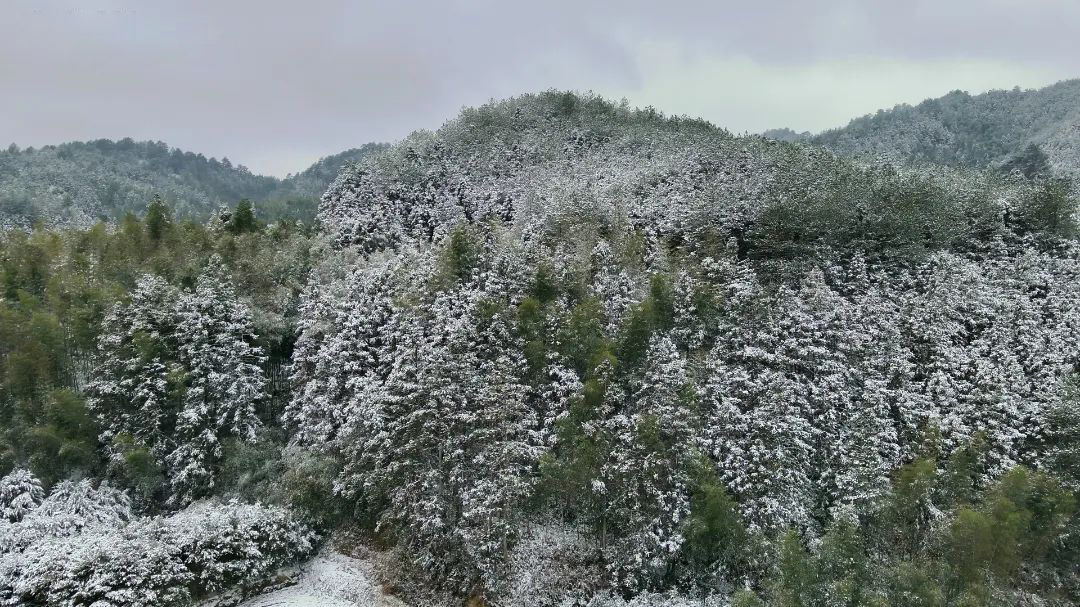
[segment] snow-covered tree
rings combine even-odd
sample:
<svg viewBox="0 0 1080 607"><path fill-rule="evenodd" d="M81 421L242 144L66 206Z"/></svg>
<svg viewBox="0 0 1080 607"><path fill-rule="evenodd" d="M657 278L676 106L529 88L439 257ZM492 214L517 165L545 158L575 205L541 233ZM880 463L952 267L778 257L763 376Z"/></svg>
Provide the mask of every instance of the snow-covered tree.
<svg viewBox="0 0 1080 607"><path fill-rule="evenodd" d="M894 412L914 409L911 381L912 364L896 320L899 312L890 295L882 286L871 287L864 282L854 294L855 309L849 321L854 330L846 339L851 340L846 346L859 367L853 377L851 400L845 410L841 411L831 453L832 485L827 489L834 493L835 504L841 507L854 506L856 512L861 514L875 507L880 498L890 490L890 473L901 463L903 449Z"/></svg>
<svg viewBox="0 0 1080 607"><path fill-rule="evenodd" d="M294 442L329 447L344 426L378 418L378 411L374 408L379 400L379 392L389 372L389 335L394 309L391 302L390 275L394 268L391 264L374 264L357 270L348 278L348 287L342 292L311 291L305 297L299 338L293 357L292 369L293 397L283 417L294 430Z"/></svg>
<svg viewBox="0 0 1080 607"><path fill-rule="evenodd" d="M505 305L486 299L479 291L459 290L438 294L427 315L400 319L394 340L394 359L380 408L382 417L377 426L359 426L346 449L346 467L341 489L347 496L386 506L381 519L398 530L407 546L415 552L417 565L437 579L441 577L464 592L493 584L497 580L520 518L522 501L528 496L532 471L541 451L534 432L540 424L527 405L523 363L510 348L520 348L508 325Z"/></svg>
<svg viewBox="0 0 1080 607"><path fill-rule="evenodd" d="M608 549L616 582L632 590L641 590L659 582L667 572L683 542L679 526L689 513L690 473L697 454L695 418L698 397L689 378L686 361L668 336L656 336L649 344L642 376L622 408L601 423L612 439L612 449L598 479L604 486L607 499L605 518L611 521L618 538Z"/></svg>
<svg viewBox="0 0 1080 607"><path fill-rule="evenodd" d="M25 468L17 468L2 478L0 478L0 516L11 522L18 522L41 504L44 498L44 492L40 480Z"/></svg>
<svg viewBox="0 0 1080 607"><path fill-rule="evenodd" d="M237 297L220 257L214 256L198 278L194 290L182 293L157 276L141 278L129 302L117 306L108 316L99 343L99 365L90 388L90 405L103 427L102 441L113 451L114 464L123 465L125 449L140 448L150 451L160 465L168 469L172 504L184 504L213 487L214 467L221 456L221 440L231 437L252 441L261 425L255 406L265 394L262 351L254 342L251 312Z"/></svg>
<svg viewBox="0 0 1080 607"><path fill-rule="evenodd" d="M177 336L179 360L183 366L183 387L176 419L175 434L178 447L167 456L174 503L185 503L211 489L214 483L213 463L221 456L221 441L228 436L252 442L261 425L255 406L263 397L265 378L260 365L263 359L262 351L254 342L250 311L237 297L220 258L214 257L198 278L194 290L180 298L177 308Z"/></svg>
<svg viewBox="0 0 1080 607"><path fill-rule="evenodd" d="M157 276L147 275L139 279L127 303L116 307L106 316L98 343L99 363L88 389L91 396L88 403L103 425L102 442L109 446L119 435L127 435L160 457L170 450L175 420L171 418L173 391L172 378L177 370L178 360L177 330L179 321L175 308L180 297L179 291Z"/></svg>

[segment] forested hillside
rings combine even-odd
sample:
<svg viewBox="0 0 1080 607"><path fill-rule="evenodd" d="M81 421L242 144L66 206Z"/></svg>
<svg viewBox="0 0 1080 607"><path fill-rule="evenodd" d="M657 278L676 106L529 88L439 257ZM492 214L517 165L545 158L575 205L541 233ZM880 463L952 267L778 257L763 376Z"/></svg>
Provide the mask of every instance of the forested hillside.
<svg viewBox="0 0 1080 607"><path fill-rule="evenodd" d="M161 196L180 218L206 219L221 206L233 206L242 199L256 200L268 218L312 219L322 193L345 162L358 160L384 146L372 144L323 159L304 171L283 180L253 174L243 166L170 147L160 142L138 142L125 139L119 141L101 140L23 149L12 146L0 153L0 228L31 225L40 221L50 225L71 225L88 226L99 220L119 220L126 212L140 212L153 195Z"/></svg>
<svg viewBox="0 0 1080 607"><path fill-rule="evenodd" d="M937 99L929 99L915 106L901 105L853 120L848 126L822 133L809 139L813 142L843 154L867 156L905 162L930 163L952 166L1005 169L1020 168L1026 172L1046 171L1057 176L1080 178L1080 80L1069 80L1039 90L997 90L974 96L959 90ZM1026 166L1015 166L1018 161Z"/></svg>
<svg viewBox="0 0 1080 607"><path fill-rule="evenodd" d="M1073 605L1080 601L1080 410L1075 377L1080 370L1080 264L1076 199L1067 182L1032 175L851 160L814 146L732 135L703 121L671 118L586 96L549 91L467 110L436 132L421 132L342 171L321 200L318 233L289 221L262 225L246 205L205 225L177 220L161 200L115 227L7 232L1 242L0 350L2 448L0 602L24 605L185 605L232 588L255 591L281 567L310 555L321 538L346 536L378 550L380 583L410 605L867 606Z"/></svg>
<svg viewBox="0 0 1080 607"><path fill-rule="evenodd" d="M979 604L1022 597L1076 598L1073 497L1075 404L1066 404L1061 382L1077 370L1080 322L1075 202L1060 184L946 169L924 170L857 165L815 148L734 137L707 124L628 110L593 98L547 93L469 110L435 134L416 134L374 161L343 173L325 196L320 217L342 252L363 252L362 261L328 259L304 303L294 366L294 399L284 415L294 443L342 461L338 494L402 547L407 573L448 593L479 594L498 604L545 604L607 592L614 598L675 591L690 596L737 592L739 604Z"/></svg>

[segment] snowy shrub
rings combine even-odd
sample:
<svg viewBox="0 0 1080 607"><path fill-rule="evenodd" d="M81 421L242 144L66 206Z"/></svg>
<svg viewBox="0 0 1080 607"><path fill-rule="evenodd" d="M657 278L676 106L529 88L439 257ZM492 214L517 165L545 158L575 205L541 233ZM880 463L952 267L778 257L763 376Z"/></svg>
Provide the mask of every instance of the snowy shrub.
<svg viewBox="0 0 1080 607"><path fill-rule="evenodd" d="M584 600L593 594L604 582L605 573L601 567L595 565L596 547L582 532L564 524L556 522L529 527L522 535L509 556L509 573L501 584L502 590L498 603L507 607L522 607L560 605L569 600Z"/></svg>
<svg viewBox="0 0 1080 607"><path fill-rule="evenodd" d="M178 557L178 550L169 544L160 524L155 521L148 524L133 524L118 530L96 530L76 536L45 539L18 556L17 577L9 582L10 569L0 572L15 599L12 604L29 603L63 607L88 605L96 607L166 607L189 604L188 585L193 577Z"/></svg>
<svg viewBox="0 0 1080 607"><path fill-rule="evenodd" d="M46 605L60 607L167 607L190 604L191 594L211 594L236 585L247 591L265 583L279 568L311 553L315 536L285 509L232 502L225 504L201 503L170 517L130 520L126 497L103 482L97 489L88 481L61 483L40 507L17 523L0 520L0 606Z"/></svg>
<svg viewBox="0 0 1080 607"><path fill-rule="evenodd" d="M49 496L36 508L31 511L16 524L10 525L9 532L0 535L0 554L21 550L35 543L49 538L75 535L87 529L119 527L131 519L130 501L126 494L102 482L96 488L91 481L85 479L81 481L63 481L55 486Z"/></svg>
<svg viewBox="0 0 1080 607"><path fill-rule="evenodd" d="M702 597L691 597L672 592L673 593L645 593L639 594L630 599L625 599L617 594L607 593L596 595L586 603L586 607L728 607L729 603L727 597L716 595L710 595Z"/></svg>
<svg viewBox="0 0 1080 607"><path fill-rule="evenodd" d="M20 468L13 471L0 480L0 516L11 522L18 522L29 512L41 504L44 494L41 483L29 470Z"/></svg>
<svg viewBox="0 0 1080 607"><path fill-rule="evenodd" d="M286 469L281 479L281 487L286 504L310 518L316 525L326 525L339 518L346 509L343 500L334 493L334 481L340 471L340 464L332 458L294 449L286 449L284 455Z"/></svg>
<svg viewBox="0 0 1080 607"><path fill-rule="evenodd" d="M126 493L110 486L106 480L95 486L88 478L80 481L63 481L55 486L30 519L36 524L45 523L55 530L54 535L70 534L81 530L86 527L107 526L118 526L132 518L130 500Z"/></svg>
<svg viewBox="0 0 1080 607"><path fill-rule="evenodd" d="M280 567L309 554L314 546L315 535L294 518L288 510L276 507L240 503L233 501L226 504L199 503L165 520L166 531L170 544L177 548L184 564L194 576L199 586L209 592L216 592L237 584L247 588L259 586Z"/></svg>

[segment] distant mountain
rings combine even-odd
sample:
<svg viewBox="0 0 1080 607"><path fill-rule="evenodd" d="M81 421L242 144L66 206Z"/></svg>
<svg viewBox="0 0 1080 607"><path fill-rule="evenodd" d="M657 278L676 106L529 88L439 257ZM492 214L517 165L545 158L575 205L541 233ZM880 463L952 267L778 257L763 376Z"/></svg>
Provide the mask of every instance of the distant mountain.
<svg viewBox="0 0 1080 607"><path fill-rule="evenodd" d="M771 129L762 133L762 137L773 140L792 143L799 142L806 142L813 138L813 134L809 132L797 132L789 128L780 128L778 129Z"/></svg>
<svg viewBox="0 0 1080 607"><path fill-rule="evenodd" d="M927 100L915 106L904 104L853 120L846 127L830 130L813 137L810 141L846 155L870 156L908 163L984 168L1012 168L1044 153L1050 173L1073 178L1080 177L1080 80L1069 80L1037 90L997 90L978 95L957 91L940 98Z"/></svg>
<svg viewBox="0 0 1080 607"><path fill-rule="evenodd" d="M330 184L338 175L347 163L358 162L373 153L388 149L390 145L381 143L370 143L358 148L353 148L321 159L300 173L288 176L283 182L284 189L290 189L298 194L320 197Z"/></svg>
<svg viewBox="0 0 1080 607"><path fill-rule="evenodd" d="M261 214L267 218L286 217L309 219L313 217L321 195L343 164L382 149L381 144L372 144L325 158L304 171L284 179L253 174L244 166L173 148L162 142L137 142L130 139L102 140L20 149L14 145L0 152L0 226L29 225L35 223L84 225L99 220L117 219L130 211L141 211L154 194L162 195L180 217L204 218L220 205L232 205L244 198L255 201Z"/></svg>
<svg viewBox="0 0 1080 607"><path fill-rule="evenodd" d="M357 148L353 148L321 159L301 172L287 176L269 196L261 201L260 208L265 217L285 217L312 221L317 213L319 201L322 195L345 166L350 163L358 162L368 156L388 149L390 145L382 143L370 143Z"/></svg>

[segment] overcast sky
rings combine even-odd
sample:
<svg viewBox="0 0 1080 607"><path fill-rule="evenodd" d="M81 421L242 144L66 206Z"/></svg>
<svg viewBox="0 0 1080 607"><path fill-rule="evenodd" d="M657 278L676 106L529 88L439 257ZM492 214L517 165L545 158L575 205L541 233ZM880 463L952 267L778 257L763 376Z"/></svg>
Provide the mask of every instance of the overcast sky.
<svg viewBox="0 0 1080 607"><path fill-rule="evenodd" d="M371 141L394 141L419 128L435 129L465 106L547 88L589 90L674 114L698 115L738 133L783 126L814 131L845 124L850 118L901 102L916 102L958 89L980 92L993 88L1036 87L1080 75L1080 2L1073 0L737 0L621 0L606 2L546 0L306 1L0 0L0 142L27 146L97 138L150 139L246 165L255 172L278 175L299 170L322 156Z"/></svg>

